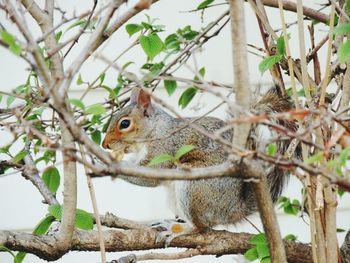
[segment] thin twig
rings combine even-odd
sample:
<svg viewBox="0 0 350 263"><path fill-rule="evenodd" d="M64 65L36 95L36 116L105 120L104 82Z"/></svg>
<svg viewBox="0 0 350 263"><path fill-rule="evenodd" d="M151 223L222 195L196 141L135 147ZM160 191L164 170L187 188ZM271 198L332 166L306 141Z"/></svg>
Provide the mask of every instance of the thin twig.
<svg viewBox="0 0 350 263"><path fill-rule="evenodd" d="M329 32L328 41L328 45L326 59L325 63L326 67L324 75L324 77L321 83L320 98L319 102L320 106L324 105L325 101L326 94L326 90L329 83L330 75L331 56L333 37L334 20L335 14L335 6L333 2L331 6L330 19Z"/></svg>
<svg viewBox="0 0 350 263"><path fill-rule="evenodd" d="M92 206L93 206L94 216L98 232L101 256L101 261L102 263L106 263L106 255L104 239L101 222L98 209L96 197L94 187L90 175L89 177L89 172L88 168L84 165L84 170L86 175L87 183L90 195ZM86 161L86 154L82 145L80 144L79 146L82 158L82 159Z"/></svg>

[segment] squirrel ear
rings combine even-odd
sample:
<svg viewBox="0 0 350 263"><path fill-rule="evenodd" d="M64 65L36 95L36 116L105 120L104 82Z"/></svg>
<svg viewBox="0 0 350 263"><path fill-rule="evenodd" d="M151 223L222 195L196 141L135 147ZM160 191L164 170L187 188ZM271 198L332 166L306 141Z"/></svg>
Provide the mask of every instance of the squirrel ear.
<svg viewBox="0 0 350 263"><path fill-rule="evenodd" d="M135 103L140 106L144 109L145 115L149 115L150 114L152 109L151 98L150 94L146 92L142 89L138 88L133 88L130 98L130 102L133 103Z"/></svg>

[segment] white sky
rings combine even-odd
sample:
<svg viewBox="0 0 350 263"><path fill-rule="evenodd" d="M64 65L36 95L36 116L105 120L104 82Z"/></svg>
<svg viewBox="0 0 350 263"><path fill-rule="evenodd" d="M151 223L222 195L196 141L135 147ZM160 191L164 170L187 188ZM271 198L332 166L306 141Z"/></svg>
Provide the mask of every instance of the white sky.
<svg viewBox="0 0 350 263"><path fill-rule="evenodd" d="M138 187L118 180L112 181L108 178L94 180L100 213L112 212L119 216L137 220L153 220L163 218L172 218L173 216L166 203L164 190L160 188L156 189ZM33 186L18 174L0 178L0 229L30 229L46 214L46 206L41 203L42 198ZM154 18L159 18L159 23L166 25L167 34L160 34L163 39L168 33L191 23L193 30L201 27L226 10L226 6L214 8L204 15L205 22L201 23L201 17L199 13L179 13L181 11L194 9L201 1L180 1L162 0L145 13ZM213 80L224 83L232 83L232 63L229 27L227 26L221 35L210 41L196 57L198 67L206 66L206 80ZM0 77L1 83L0 90L8 92L25 81L27 74L27 65L4 49L0 47ZM301 241L309 241L306 223L301 219L279 214L279 220L283 235L295 233ZM114 60L131 42L125 30L121 29L113 38L103 50L103 54ZM258 70L258 65L261 59L249 54L249 68L250 80L252 84L270 83L271 79L267 73L262 77ZM261 46L260 35L257 31L256 18L248 8L246 12L247 38L249 43ZM97 60L89 60L81 71L82 78L86 81L95 79L106 65ZM79 190L78 207L92 211L85 178L82 170L79 171ZM99 253L71 253L56 262L99 262ZM349 195L339 201L341 207L338 218L339 227L349 229L350 216ZM139 47L121 58L120 65L131 60L135 61L137 65L129 68L137 73L136 68L145 60L145 56ZM77 13L88 9L92 1L66 1L60 0L58 5L64 9L71 10L76 9ZM180 262L232 262L232 256L225 256L216 259L209 257L187 259ZM300 184L292 177L285 195L300 198ZM94 92L84 101L86 105L104 101L105 92ZM78 54L79 47L84 46L86 38L82 38L67 60L66 68ZM293 56L298 57L297 34L292 26L291 33ZM197 100L207 108L215 105L216 100L201 96L197 96ZM106 83L114 87L117 75L114 70L109 70L106 76ZM277 10L268 9L268 15L274 25L279 25L278 14ZM235 227L235 231L248 231L255 233L251 226L242 223ZM318 25L316 29L317 40L321 39L327 33ZM180 93L178 91L167 101L175 106ZM0 252L0 262L11 262L10 257ZM5 144L7 140L6 135L0 131L0 146ZM145 20L144 14L140 14L129 22L137 22ZM72 97L78 96L81 91L72 84ZM221 109L213 114L225 120L225 111ZM27 258L24 262L42 262L32 256ZM295 14L288 14L287 21L291 22L296 20ZM184 115L197 115L201 113L187 110ZM109 261L118 257L113 253L108 253ZM0 21L5 24L5 16L1 11ZM182 71L183 76L193 78L192 74ZM252 220L259 226L259 218L255 215ZM158 91L162 98L168 97L162 91ZM58 197L62 201L61 188ZM323 62L325 56L321 55L320 58ZM35 30L38 38L38 32L34 27L30 27ZM312 1L304 1L308 4ZM190 66L194 67L191 61Z"/></svg>

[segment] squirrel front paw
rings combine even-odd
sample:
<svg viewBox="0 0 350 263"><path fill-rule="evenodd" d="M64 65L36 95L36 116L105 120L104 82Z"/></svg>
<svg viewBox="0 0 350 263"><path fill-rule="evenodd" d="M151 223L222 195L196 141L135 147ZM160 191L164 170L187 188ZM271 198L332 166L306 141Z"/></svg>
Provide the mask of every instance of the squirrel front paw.
<svg viewBox="0 0 350 263"><path fill-rule="evenodd" d="M158 222L152 223L150 227L160 229L165 229L158 234L155 242L158 243L164 241L165 243L165 247L168 247L173 239L177 237L186 235L194 232L195 228L193 225L181 219L165 219L165 220Z"/></svg>

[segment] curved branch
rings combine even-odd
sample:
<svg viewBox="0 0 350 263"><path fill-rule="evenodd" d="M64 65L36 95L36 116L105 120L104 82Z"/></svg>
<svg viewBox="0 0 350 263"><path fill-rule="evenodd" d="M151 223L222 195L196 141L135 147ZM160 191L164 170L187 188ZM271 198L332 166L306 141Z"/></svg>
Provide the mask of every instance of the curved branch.
<svg viewBox="0 0 350 263"><path fill-rule="evenodd" d="M170 247L178 247L195 248L200 247L201 255L212 255L239 254L243 253L253 246L248 242L254 235L246 233L233 233L226 231L212 231L201 234L195 234L176 238L171 243ZM56 260L64 255L61 251L57 251L55 247L56 237L48 235L42 236L38 236L26 233L6 231L0 231L0 244L12 250L17 250L32 253L45 260ZM164 248L164 243L154 243L159 232L153 229L147 230L128 230L124 231L110 230L103 232L106 246L106 251L112 252ZM75 231L70 251L99 251L98 235L97 231ZM311 248L308 244L296 242L284 241L288 262L308 263L312 263Z"/></svg>
<svg viewBox="0 0 350 263"><path fill-rule="evenodd" d="M303 6L303 15L309 18L314 19L323 23L328 23L329 21L329 16L322 13L318 11L308 7ZM297 12L297 7L296 3L287 0L283 0L283 9L286 10L294 12ZM261 0L261 1L264 5L276 8L278 8L278 0Z"/></svg>
<svg viewBox="0 0 350 263"><path fill-rule="evenodd" d="M30 14L35 20L40 27L45 23L47 23L49 18L47 14L44 10L42 10L34 0L21 0L22 5L23 5Z"/></svg>
<svg viewBox="0 0 350 263"><path fill-rule="evenodd" d="M45 200L46 203L50 205L59 203L55 197L52 193L48 188L40 176L38 172L38 170L32 156L29 151L29 144L30 146L29 142L26 146L27 154L24 158L25 165L22 174L25 178L31 181L33 185L37 188Z"/></svg>

